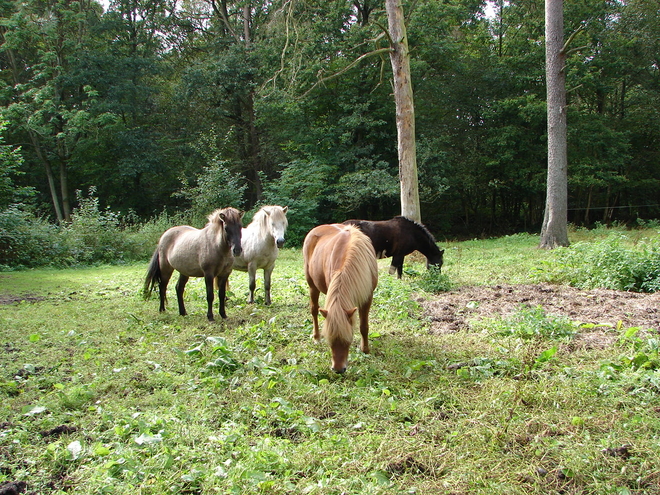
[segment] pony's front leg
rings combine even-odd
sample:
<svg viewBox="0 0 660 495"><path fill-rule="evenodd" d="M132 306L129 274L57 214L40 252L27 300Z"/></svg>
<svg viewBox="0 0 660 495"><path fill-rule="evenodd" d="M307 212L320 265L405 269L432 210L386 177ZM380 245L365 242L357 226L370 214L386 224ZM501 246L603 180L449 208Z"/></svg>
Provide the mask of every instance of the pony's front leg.
<svg viewBox="0 0 660 495"><path fill-rule="evenodd" d="M178 281L176 285L176 291L177 299L179 310L179 314L183 316L187 315L186 308L185 310L183 295L185 287L190 277L181 274Z"/></svg>
<svg viewBox="0 0 660 495"><path fill-rule="evenodd" d="M213 309L214 291L214 281L215 277L208 274L204 276L206 289L207 307L207 317L210 322L214 321ZM219 289L219 294L222 293L222 296L220 300L221 316L226 317L221 314L224 310L224 298L226 278L222 282L218 276Z"/></svg>
<svg viewBox="0 0 660 495"><path fill-rule="evenodd" d="M309 292L310 294L310 309L313 321L313 330L312 337L317 343L320 339L320 336L318 320L319 305L318 303L320 292L319 290L310 286Z"/></svg>
<svg viewBox="0 0 660 495"><path fill-rule="evenodd" d="M249 293L250 291L248 302L249 304L253 304L255 302L254 298L254 294L256 289L256 277L257 267L256 263L249 263L247 267L248 274L249 278Z"/></svg>
<svg viewBox="0 0 660 495"><path fill-rule="evenodd" d="M360 347L361 351L367 354L370 353L368 338L369 326L369 321L368 323L370 308L372 303L372 299L369 299L369 301L363 304L359 309L360 326L361 340L361 345Z"/></svg>
<svg viewBox="0 0 660 495"><path fill-rule="evenodd" d="M397 278L402 279L402 270L405 256L393 256L389 272L391 274L397 273Z"/></svg>
<svg viewBox="0 0 660 495"><path fill-rule="evenodd" d="M222 318L225 319L227 318L225 307L226 299L226 290L229 274L217 277L218 288L219 308L219 313ZM209 311L211 311L211 317L212 315L212 308L210 307ZM209 319L212 321L212 318Z"/></svg>
<svg viewBox="0 0 660 495"><path fill-rule="evenodd" d="M264 268L264 280L265 300L265 304L270 306L271 302L271 278L273 267L268 268Z"/></svg>

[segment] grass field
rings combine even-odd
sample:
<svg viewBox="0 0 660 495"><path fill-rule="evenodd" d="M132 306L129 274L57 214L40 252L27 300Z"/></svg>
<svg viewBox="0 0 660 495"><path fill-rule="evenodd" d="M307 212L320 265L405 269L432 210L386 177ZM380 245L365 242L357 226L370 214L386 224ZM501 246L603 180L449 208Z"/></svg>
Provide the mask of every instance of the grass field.
<svg viewBox="0 0 660 495"><path fill-rule="evenodd" d="M247 274L232 273L227 320L208 324L202 280L191 280L186 290L188 317L179 317L171 284L169 311L159 315L157 297L143 302L140 293L146 264L67 270L39 270L0 273L0 415L0 482L26 482L25 494L238 494L257 493L280 494L660 494L660 380L657 336L641 338L634 329L611 329L620 336L611 348L570 350L569 341L577 330L528 334L483 325L442 337L430 335L418 301L432 296L419 288L425 269L420 257L407 262L403 281L387 274L388 260L380 260L380 278L371 313L371 356L352 349L346 374L331 373L329 347L313 343L300 250L284 249L273 275L273 305L265 307L258 291L257 304L247 306ZM536 249L538 238L523 234L499 239L446 243L444 272L453 285L528 283L554 254ZM546 328L545 316L533 315L530 325Z"/></svg>

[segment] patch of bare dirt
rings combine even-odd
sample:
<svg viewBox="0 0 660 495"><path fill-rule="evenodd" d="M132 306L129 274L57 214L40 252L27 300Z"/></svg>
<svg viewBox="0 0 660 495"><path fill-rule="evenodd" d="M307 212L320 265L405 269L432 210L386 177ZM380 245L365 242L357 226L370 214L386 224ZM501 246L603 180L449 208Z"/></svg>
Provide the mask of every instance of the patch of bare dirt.
<svg viewBox="0 0 660 495"><path fill-rule="evenodd" d="M541 305L548 315L565 316L580 323L605 324L615 328L620 321L623 328L635 327L656 332L660 332L660 293L646 294L617 291L604 289L584 290L571 287L547 284L535 284L533 285L507 285L463 287L454 291L437 295L428 300L421 301L425 314L431 321L430 333L439 335L458 332L469 328L471 321L501 316L506 317L516 312L522 304L533 307ZM592 333L584 332L582 339L603 338ZM605 342L594 343L595 346L605 345Z"/></svg>
<svg viewBox="0 0 660 495"><path fill-rule="evenodd" d="M10 294L0 294L0 305L4 305L15 304L24 301L33 303L45 300L45 297L33 295L33 294L14 295Z"/></svg>

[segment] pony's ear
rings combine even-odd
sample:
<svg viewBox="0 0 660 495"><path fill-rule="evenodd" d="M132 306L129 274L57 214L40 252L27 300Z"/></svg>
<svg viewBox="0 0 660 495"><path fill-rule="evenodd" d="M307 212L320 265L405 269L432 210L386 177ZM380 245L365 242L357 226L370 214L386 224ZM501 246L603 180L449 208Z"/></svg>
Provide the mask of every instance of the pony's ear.
<svg viewBox="0 0 660 495"><path fill-rule="evenodd" d="M226 215L222 212L220 212L218 216L219 216L220 219L222 223L226 222Z"/></svg>
<svg viewBox="0 0 660 495"><path fill-rule="evenodd" d="M347 316L350 320L351 319L357 310L359 308L355 307L353 309L349 310L346 311Z"/></svg>
<svg viewBox="0 0 660 495"><path fill-rule="evenodd" d="M286 207L283 207L283 212L286 214L288 210L288 206L284 206Z"/></svg>
<svg viewBox="0 0 660 495"><path fill-rule="evenodd" d="M239 211L239 219L242 219L245 213L244 211Z"/></svg>
<svg viewBox="0 0 660 495"><path fill-rule="evenodd" d="M322 308L319 308L319 311L325 319L326 317L327 319L328 311Z"/></svg>

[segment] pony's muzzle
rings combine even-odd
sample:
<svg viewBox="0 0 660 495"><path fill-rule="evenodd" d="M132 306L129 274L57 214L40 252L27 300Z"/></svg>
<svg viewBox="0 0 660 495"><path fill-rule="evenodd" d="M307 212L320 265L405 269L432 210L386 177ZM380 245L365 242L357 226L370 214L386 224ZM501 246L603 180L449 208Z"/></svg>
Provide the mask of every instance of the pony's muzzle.
<svg viewBox="0 0 660 495"><path fill-rule="evenodd" d="M344 367L339 369L331 368L334 371L339 374L344 374L347 368L345 365Z"/></svg>
<svg viewBox="0 0 660 495"><path fill-rule="evenodd" d="M277 246L278 248L282 248L285 242L285 239L283 238L278 238L276 241Z"/></svg>
<svg viewBox="0 0 660 495"><path fill-rule="evenodd" d="M242 246L240 245L236 245L238 246L233 246L232 251L233 256L237 257L241 256L242 252Z"/></svg>

